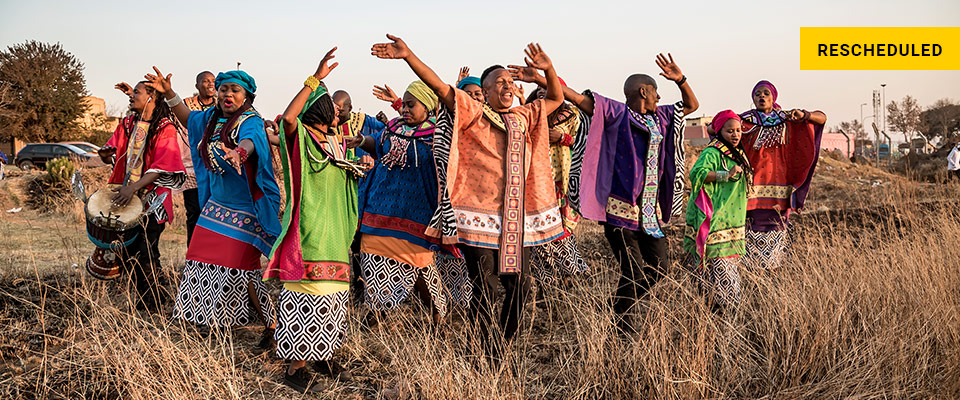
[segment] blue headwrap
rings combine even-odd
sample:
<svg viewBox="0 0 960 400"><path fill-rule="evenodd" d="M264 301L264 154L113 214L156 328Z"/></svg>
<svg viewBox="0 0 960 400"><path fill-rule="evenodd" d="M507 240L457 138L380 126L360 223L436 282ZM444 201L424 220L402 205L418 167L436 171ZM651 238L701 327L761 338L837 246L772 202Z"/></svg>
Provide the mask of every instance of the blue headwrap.
<svg viewBox="0 0 960 400"><path fill-rule="evenodd" d="M249 93L255 93L257 87L254 78L247 73L241 70L233 70L235 71L220 72L215 79L215 87L218 89L223 83L235 83L241 86Z"/></svg>
<svg viewBox="0 0 960 400"><path fill-rule="evenodd" d="M462 80L458 83L457 88L462 90L465 86L470 85L475 85L480 86L482 87L480 78L472 76L468 76Z"/></svg>

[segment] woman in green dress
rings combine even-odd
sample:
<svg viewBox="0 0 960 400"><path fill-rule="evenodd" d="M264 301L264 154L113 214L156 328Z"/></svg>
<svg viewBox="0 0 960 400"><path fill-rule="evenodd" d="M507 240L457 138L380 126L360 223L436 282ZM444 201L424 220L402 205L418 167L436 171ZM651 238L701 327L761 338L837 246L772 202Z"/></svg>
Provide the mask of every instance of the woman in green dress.
<svg viewBox="0 0 960 400"><path fill-rule="evenodd" d="M740 118L732 111L726 110L718 113L711 124L715 133L711 142L701 153L690 174L692 189L686 212L686 227L683 247L689 253L688 264L698 275L701 291L707 293L710 301L715 307L722 308L736 305L742 297L738 269L741 257L745 254L744 233L747 203L747 190L751 168L740 144L741 134Z"/></svg>

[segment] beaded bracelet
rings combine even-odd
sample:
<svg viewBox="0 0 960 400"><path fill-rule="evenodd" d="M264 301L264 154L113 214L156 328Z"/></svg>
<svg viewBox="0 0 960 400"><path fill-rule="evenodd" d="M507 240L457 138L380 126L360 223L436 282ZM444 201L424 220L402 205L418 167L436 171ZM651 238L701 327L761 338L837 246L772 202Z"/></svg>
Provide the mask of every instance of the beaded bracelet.
<svg viewBox="0 0 960 400"><path fill-rule="evenodd" d="M315 76L311 75L304 81L304 85L310 88L311 88L312 91L316 91L320 85L320 82Z"/></svg>
<svg viewBox="0 0 960 400"><path fill-rule="evenodd" d="M246 162L248 158L248 153L246 149L240 146L236 146L235 150L238 154L240 157L240 164L242 164Z"/></svg>
<svg viewBox="0 0 960 400"><path fill-rule="evenodd" d="M176 96L172 99L168 99L164 98L164 101L169 108L172 108L176 106L182 102L182 98L177 94L174 95Z"/></svg>
<svg viewBox="0 0 960 400"><path fill-rule="evenodd" d="M687 78L684 74L681 79L678 82L677 80L677 85L680 86L684 84L687 80Z"/></svg>
<svg viewBox="0 0 960 400"><path fill-rule="evenodd" d="M719 182L727 182L729 179L729 172L727 171L716 171L716 181Z"/></svg>

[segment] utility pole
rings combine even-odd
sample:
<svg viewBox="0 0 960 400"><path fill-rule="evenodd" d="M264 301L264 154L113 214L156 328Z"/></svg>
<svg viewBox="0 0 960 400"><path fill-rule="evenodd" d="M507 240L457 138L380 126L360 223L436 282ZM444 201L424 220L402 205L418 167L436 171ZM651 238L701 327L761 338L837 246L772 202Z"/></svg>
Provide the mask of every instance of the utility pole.
<svg viewBox="0 0 960 400"><path fill-rule="evenodd" d="M874 117L875 143L876 149L875 153L876 167L879 168L880 160L880 134L879 130L875 126L876 118ZM875 116L878 115L881 101L881 96L879 91L873 90L873 98L874 116Z"/></svg>
<svg viewBox="0 0 960 400"><path fill-rule="evenodd" d="M882 89L882 116L883 122L882 120L883 131L886 132L887 128L886 113L885 88L886 84L882 83L881 85Z"/></svg>

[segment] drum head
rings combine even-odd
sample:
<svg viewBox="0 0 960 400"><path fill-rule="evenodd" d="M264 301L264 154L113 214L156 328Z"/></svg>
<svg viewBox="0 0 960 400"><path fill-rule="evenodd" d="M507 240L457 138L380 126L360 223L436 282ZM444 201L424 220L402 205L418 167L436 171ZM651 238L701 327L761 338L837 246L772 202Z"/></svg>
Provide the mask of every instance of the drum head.
<svg viewBox="0 0 960 400"><path fill-rule="evenodd" d="M85 208L87 219L93 221L98 225L109 229L120 230L127 229L135 224L143 213L143 204L138 196L133 196L128 204L122 207L117 207L113 205L112 198L116 193L112 190L120 185L108 185L97 191L89 198Z"/></svg>

